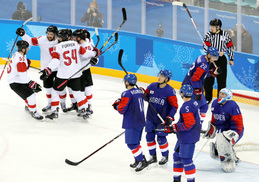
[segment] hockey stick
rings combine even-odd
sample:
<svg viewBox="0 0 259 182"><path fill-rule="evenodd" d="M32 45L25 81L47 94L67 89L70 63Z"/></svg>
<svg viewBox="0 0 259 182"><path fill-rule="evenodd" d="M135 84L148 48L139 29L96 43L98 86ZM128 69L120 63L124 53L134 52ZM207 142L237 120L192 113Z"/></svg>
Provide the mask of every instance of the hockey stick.
<svg viewBox="0 0 259 182"><path fill-rule="evenodd" d="M122 8L123 20L123 21L119 27L117 29L109 38L100 49L101 51L103 48L109 41L117 32L127 20L126 9L124 8Z"/></svg>
<svg viewBox="0 0 259 182"><path fill-rule="evenodd" d="M74 76L85 68L90 64L90 62L88 63L75 73L62 83L56 88L59 88L63 85L69 81L67 80L69 80ZM108 50L114 45L117 43L118 39L118 34L116 31L115 36L115 41L112 43L114 44L112 44L106 49L102 52L101 51L100 55L95 57L96 58L98 58Z"/></svg>
<svg viewBox="0 0 259 182"><path fill-rule="evenodd" d="M164 120L163 119L153 106L150 102L149 100L145 99L151 107L156 114L157 116L161 121L162 123L157 127L159 128L164 124ZM123 66L121 61L123 53L123 49L120 49L118 57L118 62L119 64L126 74L128 74L128 73L124 67ZM135 85L137 88L141 90L138 86L139 85Z"/></svg>
<svg viewBox="0 0 259 182"><path fill-rule="evenodd" d="M98 30L99 29L95 28L95 32L97 37L97 42L95 46L96 48L98 46L100 39L99 35Z"/></svg>
<svg viewBox="0 0 259 182"><path fill-rule="evenodd" d="M0 81L1 79L3 74L6 66L8 65L6 64L10 61L9 60L14 48L19 36L18 34L17 36L11 50L6 62L2 71L1 75L0 76ZM25 24L29 21L33 19L32 17L30 18L23 23L21 27L22 28L23 28Z"/></svg>
<svg viewBox="0 0 259 182"><path fill-rule="evenodd" d="M205 47L208 47L205 43L196 24L194 21L194 20L190 12L185 3L176 1L175 1L171 3L173 4L171 5L176 5L181 6L185 8L194 26L202 42ZM216 69L217 67L217 66L214 61L212 62L215 67Z"/></svg>
<svg viewBox="0 0 259 182"><path fill-rule="evenodd" d="M208 138L204 145L202 147L198 152L194 158L193 161L195 161L195 160L198 156L199 154L206 145L210 139L211 138Z"/></svg>
<svg viewBox="0 0 259 182"><path fill-rule="evenodd" d="M79 165L81 163L90 157L97 152L103 148L107 145L114 141L114 140L118 138L126 132L124 131L118 135L108 142L99 148L89 155L80 161L78 162L73 162L67 159L65 159L65 162L70 165L75 166Z"/></svg>

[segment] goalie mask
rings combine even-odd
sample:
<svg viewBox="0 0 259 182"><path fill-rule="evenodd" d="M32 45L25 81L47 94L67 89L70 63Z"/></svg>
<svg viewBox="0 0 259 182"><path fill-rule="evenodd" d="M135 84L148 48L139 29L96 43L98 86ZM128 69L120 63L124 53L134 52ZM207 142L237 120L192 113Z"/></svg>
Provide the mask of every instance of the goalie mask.
<svg viewBox="0 0 259 182"><path fill-rule="evenodd" d="M225 103L227 101L232 99L233 95L232 91L226 88L224 88L220 90L219 95L218 103L221 104ZM226 95L223 99L222 94Z"/></svg>

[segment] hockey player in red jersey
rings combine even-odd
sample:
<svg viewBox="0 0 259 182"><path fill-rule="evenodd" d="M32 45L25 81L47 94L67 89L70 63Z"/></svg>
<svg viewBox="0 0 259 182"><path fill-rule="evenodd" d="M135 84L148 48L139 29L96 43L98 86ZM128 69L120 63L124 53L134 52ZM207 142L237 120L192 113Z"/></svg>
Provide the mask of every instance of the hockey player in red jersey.
<svg viewBox="0 0 259 182"><path fill-rule="evenodd" d="M199 107L197 101L191 99L193 93L193 89L191 85L182 85L180 90L180 94L184 102L180 110L180 118L178 122L174 124L170 125L171 123L165 122L164 127L166 133L176 133L177 137L177 142L175 146L173 157L174 161L173 166L174 182L181 182L181 175L184 170L188 182L195 182L195 175L196 171L195 166L193 163L193 156L195 147L195 143L199 141L201 129L201 124L200 120Z"/></svg>
<svg viewBox="0 0 259 182"><path fill-rule="evenodd" d="M93 84L92 77L90 69L91 64L88 65L88 66L83 69L81 79L81 90L85 95L87 97L88 105L87 109L91 114L93 113L92 106L92 96L93 98L92 88ZM83 47L88 51L90 51L94 50L95 47L93 42L91 38L90 40L90 34L87 30L83 29L78 29L73 32L73 35L75 41L76 41ZM89 61L89 59L82 59L82 67L86 66L86 65ZM98 62L98 58L94 58L96 59L96 62ZM72 106L73 108L73 105Z"/></svg>
<svg viewBox="0 0 259 182"><path fill-rule="evenodd" d="M236 168L236 164L239 160L236 155L233 147L242 137L244 132L243 119L240 109L236 102L232 100L233 95L231 90L226 88L222 88L219 93L219 98L213 101L211 108L212 116L211 123L209 123L208 129L204 136L209 139L216 137L216 141L210 143L210 154L213 159L219 159L221 163L222 167L225 172L233 172ZM216 133L217 130L217 135Z"/></svg>
<svg viewBox="0 0 259 182"><path fill-rule="evenodd" d="M85 95L80 91L81 87L81 82L80 78L83 72L78 72L81 68L81 60L91 58L100 54L99 49L94 49L94 51L88 51L77 43L77 42L72 40L68 40L69 34L68 29L62 29L58 31L57 37L58 35L59 44L54 47L52 59L48 65L42 72L40 79L44 80L48 78L49 75L51 75L52 70L57 70L57 76L54 82L54 86L53 86L56 91L61 92L65 89L66 86L70 87L73 91L74 96L77 101L79 109L79 116L84 116L82 117L87 118L89 113L86 112L86 107L87 101ZM91 60L90 61L91 64L95 64L97 63ZM60 86L65 80L69 80L61 86ZM54 118L55 113L52 113Z"/></svg>
<svg viewBox="0 0 259 182"><path fill-rule="evenodd" d="M17 52L13 54L7 69L8 77L8 82L10 85L11 89L21 97L25 102L25 110L28 110L33 118L40 120L44 118L37 112L36 107L36 93L41 91L41 86L27 76L27 71L30 65L30 60L26 59L26 55L28 51L29 43L25 41L21 40L17 42Z"/></svg>
<svg viewBox="0 0 259 182"><path fill-rule="evenodd" d="M135 88L134 87L137 81L137 77L133 74L128 74L124 76L124 83L127 90L121 94L121 98L116 100L113 104L114 109L118 111L121 114L123 114L123 122L122 126L125 130L125 142L135 158L135 162L132 164L130 164L130 167L135 168L135 171L138 172L142 170L148 166L148 162L146 160L144 154L143 156L142 148L140 144L143 129L145 125L144 109L143 96L142 90Z"/></svg>
<svg viewBox="0 0 259 182"><path fill-rule="evenodd" d="M46 36L33 37L33 38L27 35L24 29L20 28L17 29L16 34L21 36L23 40L25 40L31 45L35 46L39 46L41 51L41 60L40 58L41 64L41 70L42 70L47 67L47 66L52 58L52 55L54 46L58 44L58 40L56 39L56 35L58 31L57 27L52 25L51 25L47 28L46 32ZM52 74L45 80L43 82L43 87L45 88L48 105L42 109L43 112L47 112L47 111L51 110L51 112L56 112L56 117L58 117L58 110L59 96L55 90L53 88L53 82L56 76L57 72L57 70L52 70ZM63 111L66 111L66 107L64 102L61 102L61 107ZM45 116L48 117L49 115Z"/></svg>
<svg viewBox="0 0 259 182"><path fill-rule="evenodd" d="M174 89L168 83L172 77L171 71L164 69L159 72L158 77L158 82L151 83L147 88L144 93L145 99L148 99L150 103L161 116L163 119L171 122L174 121L174 116L178 108L176 93ZM166 139L167 134L163 132L154 130L162 123L153 109L149 105L148 107L146 118L146 123L145 127L147 144L148 145L149 153L151 157L148 164L157 163L156 147L156 140L158 143L159 147L162 154L162 159L158 163L160 165L165 165L168 161L168 154L169 154L167 138Z"/></svg>

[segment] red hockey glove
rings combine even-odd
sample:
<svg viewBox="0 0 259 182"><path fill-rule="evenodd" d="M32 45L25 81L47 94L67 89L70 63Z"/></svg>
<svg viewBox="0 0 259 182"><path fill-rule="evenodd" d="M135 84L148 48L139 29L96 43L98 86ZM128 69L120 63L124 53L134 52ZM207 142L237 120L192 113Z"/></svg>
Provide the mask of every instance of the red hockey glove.
<svg viewBox="0 0 259 182"><path fill-rule="evenodd" d="M20 36L26 35L25 34L25 30L23 28L19 28L16 30L16 34Z"/></svg>
<svg viewBox="0 0 259 182"><path fill-rule="evenodd" d="M169 126L171 125L174 120L175 119L170 116L167 116L164 123L164 127Z"/></svg>
<svg viewBox="0 0 259 182"><path fill-rule="evenodd" d="M47 67L43 70L39 72L43 74L40 76L40 79L44 81L48 78L51 73L52 72L50 68Z"/></svg>
<svg viewBox="0 0 259 182"><path fill-rule="evenodd" d="M204 138L211 139L213 139L215 137L216 133L216 128L213 124L209 123L208 128L204 135Z"/></svg>
<svg viewBox="0 0 259 182"><path fill-rule="evenodd" d="M194 90L195 96L195 100L199 101L200 100L202 99L202 89L197 88L197 89Z"/></svg>
<svg viewBox="0 0 259 182"><path fill-rule="evenodd" d="M177 126L178 125L174 124L171 126L164 126L164 132L167 133L176 133L178 131Z"/></svg>
<svg viewBox="0 0 259 182"><path fill-rule="evenodd" d="M222 71L220 67L218 67L216 68L210 69L210 73L212 77L217 77L220 73L221 75Z"/></svg>
<svg viewBox="0 0 259 182"><path fill-rule="evenodd" d="M95 47L95 48L92 50L96 52L96 56L99 56L100 54L100 50L99 49Z"/></svg>
<svg viewBox="0 0 259 182"><path fill-rule="evenodd" d="M115 101L112 105L115 110L117 110L118 106L121 101L120 97L119 99L115 100Z"/></svg>
<svg viewBox="0 0 259 182"><path fill-rule="evenodd" d="M36 93L41 91L42 90L40 85L34 81L31 80L28 84L31 89Z"/></svg>

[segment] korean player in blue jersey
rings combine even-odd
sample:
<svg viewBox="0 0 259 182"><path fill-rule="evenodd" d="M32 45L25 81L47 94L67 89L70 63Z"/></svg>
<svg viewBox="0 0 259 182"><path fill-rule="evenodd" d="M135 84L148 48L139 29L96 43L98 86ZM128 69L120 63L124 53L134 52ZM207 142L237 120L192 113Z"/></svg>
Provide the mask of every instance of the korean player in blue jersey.
<svg viewBox="0 0 259 182"><path fill-rule="evenodd" d="M199 141L201 129L201 125L200 118L199 109L197 101L191 99L193 93L193 89L191 85L182 85L180 90L180 94L184 102L180 110L180 117L178 122L174 124L170 125L170 123L165 122L164 127L164 132L169 133L176 133L177 137L177 142L174 149L173 160L174 160L173 167L174 178L174 182L181 182L181 176L184 170L187 182L194 182L195 180L196 169L193 163L193 156L195 148L195 143Z"/></svg>
<svg viewBox="0 0 259 182"><path fill-rule="evenodd" d="M142 170L148 166L148 162L146 161L145 157L142 152L142 148L140 144L143 129L145 125L144 109L143 96L143 91L134 87L137 81L137 77L133 74L127 74L124 78L124 83L127 90L121 94L121 99L117 99L113 104L114 109L118 111L121 114L123 114L123 121L122 126L125 130L125 142L135 158L135 162L132 164L130 164L130 167L135 168L135 171L138 172Z"/></svg>
<svg viewBox="0 0 259 182"><path fill-rule="evenodd" d="M220 159L222 168L225 172L233 172L236 168L236 164L239 160L234 151L233 146L242 138L244 130L243 122L243 118L239 107L236 102L232 100L233 95L231 90L226 88L222 88L219 93L219 98L213 101L211 108L212 116L211 123L209 123L208 129L204 135L207 138L213 139L216 135L216 142L210 142L210 153L211 157L215 159ZM217 130L217 135L216 133Z"/></svg>
<svg viewBox="0 0 259 182"><path fill-rule="evenodd" d="M174 121L174 116L178 108L176 93L174 89L168 83L172 77L171 71L164 69L159 72L158 77L158 82L151 83L146 89L144 94L144 98L148 100L164 120L168 120L170 122ZM158 164L163 165L167 163L168 159L168 154L169 154L167 138L166 139L167 134L162 131L154 131L162 122L154 111L149 104L146 117L146 125L145 127L147 144L148 146L150 156L151 154L151 159L149 160L149 164L155 163L157 162L156 149L156 144L158 143L160 150L162 154L162 158Z"/></svg>
<svg viewBox="0 0 259 182"><path fill-rule="evenodd" d="M219 56L219 52L216 48L212 47L209 47L206 55L202 55L197 58L190 69L189 70L182 84L183 85L187 84L192 86L194 93L192 97L192 99L194 99L198 102L201 114L201 120L202 124L205 118L208 109L208 105L205 97L203 93L203 87L204 81L206 77L211 76L216 77L220 72L220 68L217 67L216 69L209 70L209 67L211 63L217 60Z"/></svg>

